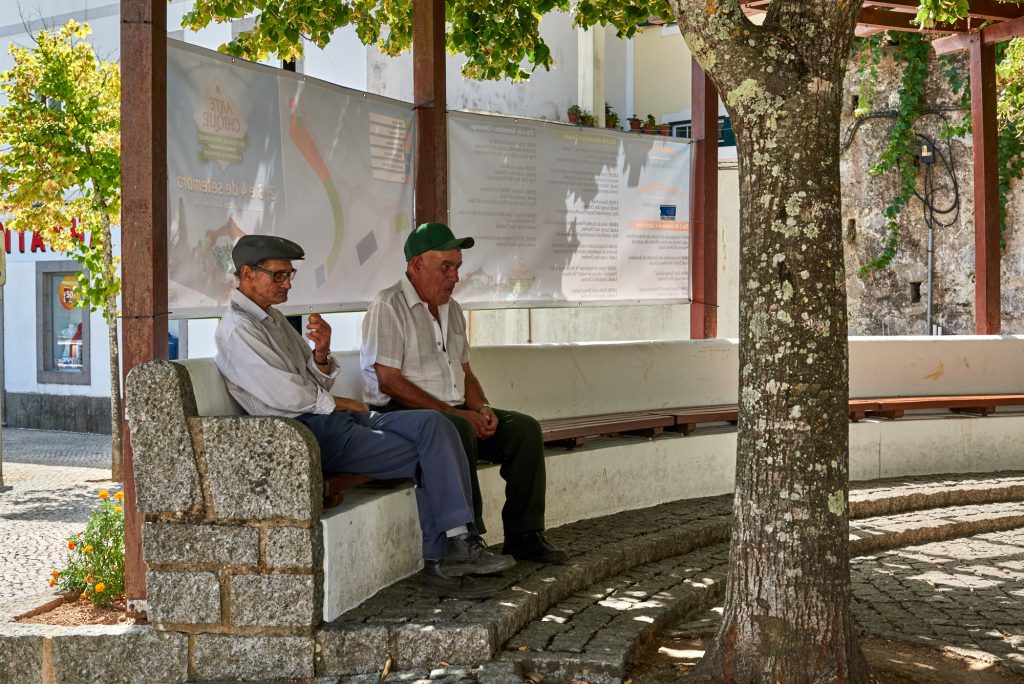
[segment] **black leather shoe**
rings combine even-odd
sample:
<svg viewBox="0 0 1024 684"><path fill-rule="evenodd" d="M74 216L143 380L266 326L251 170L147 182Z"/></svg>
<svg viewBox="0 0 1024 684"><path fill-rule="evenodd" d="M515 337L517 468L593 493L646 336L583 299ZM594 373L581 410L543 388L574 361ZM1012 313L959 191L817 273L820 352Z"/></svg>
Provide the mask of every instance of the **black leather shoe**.
<svg viewBox="0 0 1024 684"><path fill-rule="evenodd" d="M420 585L442 597L465 599L482 599L491 597L496 593L497 587L486 584L480 581L465 577L456 577L446 572L441 560L424 560L424 567L420 574Z"/></svg>
<svg viewBox="0 0 1024 684"><path fill-rule="evenodd" d="M526 560L541 563L557 564L565 562L569 557L568 553L552 545L545 537L542 531L535 531L521 534L506 536L502 550L502 553L513 556L516 560Z"/></svg>
<svg viewBox="0 0 1024 684"><path fill-rule="evenodd" d="M444 570L448 575L459 576L470 574L489 574L498 573L511 568L515 566L515 559L510 556L496 554L489 550L481 537L466 534L455 537L451 537L447 539L446 555L442 565Z"/></svg>

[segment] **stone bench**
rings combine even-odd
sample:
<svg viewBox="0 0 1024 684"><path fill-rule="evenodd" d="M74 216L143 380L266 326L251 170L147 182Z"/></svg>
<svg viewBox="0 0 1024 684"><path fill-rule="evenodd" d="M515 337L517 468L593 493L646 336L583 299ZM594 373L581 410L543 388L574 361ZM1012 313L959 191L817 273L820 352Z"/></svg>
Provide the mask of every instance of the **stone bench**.
<svg viewBox="0 0 1024 684"><path fill-rule="evenodd" d="M192 634L190 658L200 662L220 650L238 667L220 674L204 669L206 680L245 676L247 659L277 639L287 657L315 659L314 634L327 622L420 567L420 542L413 491L408 485L394 490L350 490L341 506L323 513L319 450L306 428L294 420L236 415L212 359L196 359L180 363L156 362L131 370L127 406L134 448L139 509L144 517L143 553L148 566L150 620L159 627ZM475 349L473 365L494 405L528 412L545 421L634 409L658 412L670 407L727 405L736 403L737 354L734 341L712 341L522 346ZM687 437L668 433L653 440L637 437L599 438L571 451L547 451L547 527L681 499L732 492L736 437L730 429L699 430ZM952 415L947 420L867 420L850 424L851 475L854 480L927 473L981 472L1022 467L1019 437L1024 415L997 413L986 418ZM1016 338L943 338L937 341L851 340L851 392L866 396L938 394L1007 394L1024 386L1024 366L1010 362L1024 352L1024 341ZM483 466L480 472L490 543L501 540L500 510L504 486L495 467ZM360 396L357 352L338 353L344 371L334 391L349 396Z"/></svg>

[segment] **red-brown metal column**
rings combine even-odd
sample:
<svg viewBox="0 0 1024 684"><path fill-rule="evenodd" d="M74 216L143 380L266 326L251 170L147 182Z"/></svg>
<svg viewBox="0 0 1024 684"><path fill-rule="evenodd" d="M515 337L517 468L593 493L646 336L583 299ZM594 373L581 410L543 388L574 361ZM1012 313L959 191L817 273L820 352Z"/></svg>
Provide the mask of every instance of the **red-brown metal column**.
<svg viewBox="0 0 1024 684"><path fill-rule="evenodd" d="M122 94L121 98L122 184L122 356L125 373L136 365L155 359L166 359L168 354L167 313L167 271L166 56L166 0L121 0ZM126 433L124 442L126 539L126 595L129 603L146 597L145 570L141 549L141 518L137 510L131 446Z"/></svg>
<svg viewBox="0 0 1024 684"><path fill-rule="evenodd" d="M690 215L690 240L691 272L690 339L709 339L717 337L717 247L718 225L717 219L718 197L718 91L698 62L693 59L691 91L693 153L694 157Z"/></svg>
<svg viewBox="0 0 1024 684"><path fill-rule="evenodd" d="M998 188L998 157L994 45L984 45L981 33L973 33L969 41L973 142L975 239L975 309L977 334L999 334L1001 330L1000 295L1000 250Z"/></svg>
<svg viewBox="0 0 1024 684"><path fill-rule="evenodd" d="M415 167L415 220L417 224L430 221L448 222L448 179L447 158L445 44L444 0L413 0L413 13L414 99L417 125Z"/></svg>

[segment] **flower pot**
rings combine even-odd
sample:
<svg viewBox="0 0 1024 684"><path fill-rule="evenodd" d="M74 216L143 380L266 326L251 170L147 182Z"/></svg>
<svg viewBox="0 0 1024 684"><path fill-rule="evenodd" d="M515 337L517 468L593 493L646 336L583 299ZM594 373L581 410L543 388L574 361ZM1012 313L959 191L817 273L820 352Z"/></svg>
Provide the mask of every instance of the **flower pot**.
<svg viewBox="0 0 1024 684"><path fill-rule="evenodd" d="M628 118L630 130L636 132L641 130L642 122L640 118L634 117Z"/></svg>
<svg viewBox="0 0 1024 684"><path fill-rule="evenodd" d="M578 124L580 117L580 113L573 111L567 111L568 122L571 124Z"/></svg>
<svg viewBox="0 0 1024 684"><path fill-rule="evenodd" d="M660 135L668 136L670 132L670 124L664 123L657 125L657 130Z"/></svg>

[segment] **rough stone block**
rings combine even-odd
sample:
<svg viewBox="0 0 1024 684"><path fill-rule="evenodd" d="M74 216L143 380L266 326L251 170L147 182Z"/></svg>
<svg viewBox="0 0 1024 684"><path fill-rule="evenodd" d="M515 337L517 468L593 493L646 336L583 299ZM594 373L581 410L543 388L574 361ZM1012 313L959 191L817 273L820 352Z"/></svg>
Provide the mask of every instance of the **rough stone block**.
<svg viewBox="0 0 1024 684"><path fill-rule="evenodd" d="M53 638L53 661L55 681L65 684L94 684L98 682L117 682L147 684L174 684L188 679L187 662L188 640L185 634L174 632L161 632L147 626L110 627L105 625L75 628Z"/></svg>
<svg viewBox="0 0 1024 684"><path fill-rule="evenodd" d="M186 418L196 415L195 401L187 370L168 361L154 361L139 365L129 372L126 383L126 415L130 426L138 510L143 513L184 512L200 509L203 503L196 460Z"/></svg>
<svg viewBox="0 0 1024 684"><path fill-rule="evenodd" d="M279 527L266 530L266 543L265 547L266 563L270 568L313 568L314 560L320 554L314 554L314 543L322 546L322 533L318 526L315 536L312 528Z"/></svg>
<svg viewBox="0 0 1024 684"><path fill-rule="evenodd" d="M397 669L406 669L419 667L432 667L441 661L453 664L471 664L489 661L496 648L491 630L485 625L475 624L454 625L426 624L407 624L394 628L395 634L393 640L397 647L395 654L395 665Z"/></svg>
<svg viewBox="0 0 1024 684"><path fill-rule="evenodd" d="M319 449L310 432L298 422L291 419L243 416L201 418L210 491L212 496L213 516L229 519L291 519L307 521L319 516L322 511L322 479L319 460Z"/></svg>
<svg viewBox="0 0 1024 684"><path fill-rule="evenodd" d="M389 656L388 631L386 627L356 627L349 629L340 629L326 628L317 635L317 641L320 648L320 663L318 667L318 674L342 675L381 672Z"/></svg>
<svg viewBox="0 0 1024 684"><path fill-rule="evenodd" d="M221 622L220 585L217 575L212 572L177 572L149 571L147 577L148 619L155 624L207 624Z"/></svg>
<svg viewBox="0 0 1024 684"><path fill-rule="evenodd" d="M236 626L306 627L318 625L321 620L319 603L315 599L316 594L312 575L233 575L231 582L231 623Z"/></svg>
<svg viewBox="0 0 1024 684"><path fill-rule="evenodd" d="M224 565L257 565L259 560L259 531L253 527L157 523L146 523L143 527L143 555L147 564L186 564L209 563Z"/></svg>
<svg viewBox="0 0 1024 684"><path fill-rule="evenodd" d="M41 635L5 635L0 635L0 681L9 684L35 684L42 681L43 639Z"/></svg>
<svg viewBox="0 0 1024 684"><path fill-rule="evenodd" d="M194 654L195 678L202 680L235 680L308 679L314 676L314 637L277 637L200 634L195 637Z"/></svg>

